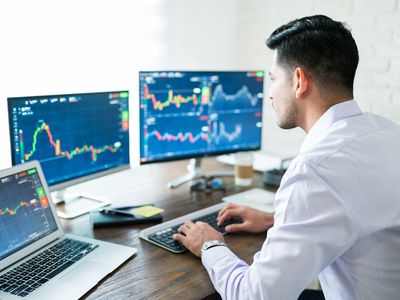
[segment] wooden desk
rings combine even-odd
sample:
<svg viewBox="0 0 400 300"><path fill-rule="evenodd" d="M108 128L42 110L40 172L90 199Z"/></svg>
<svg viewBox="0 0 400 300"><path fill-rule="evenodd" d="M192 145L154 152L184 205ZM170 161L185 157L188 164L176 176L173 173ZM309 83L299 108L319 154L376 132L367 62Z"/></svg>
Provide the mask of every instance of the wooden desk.
<svg viewBox="0 0 400 300"><path fill-rule="evenodd" d="M89 299L201 299L220 299L199 259L188 252L181 254L174 254L147 242L139 239L139 230L152 225L141 225L93 230L88 214L70 221L62 220L64 227L67 232L135 247L139 250L136 255L91 290L84 298ZM164 221L169 220L194 211L220 202L223 196L246 190L234 186L233 177L224 179L227 188L226 192L219 191L208 194L200 192L190 193L189 183L175 190L168 189L166 185L168 181L185 174L188 161L175 162L149 165L98 179L92 182L85 183L83 189L111 198L115 204L128 205L152 203L165 209L164 215ZM265 239L266 234L231 234L226 236L226 241L232 251L245 261L251 264L254 255L261 247ZM229 170L233 168L221 164L212 159L207 159L202 162L203 170ZM254 177L254 187L262 187L261 175L256 173Z"/></svg>

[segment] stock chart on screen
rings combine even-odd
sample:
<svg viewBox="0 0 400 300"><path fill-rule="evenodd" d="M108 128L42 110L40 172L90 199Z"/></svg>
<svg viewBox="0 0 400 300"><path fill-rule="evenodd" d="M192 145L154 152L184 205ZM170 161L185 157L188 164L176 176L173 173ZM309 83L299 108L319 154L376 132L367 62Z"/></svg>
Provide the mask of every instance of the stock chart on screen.
<svg viewBox="0 0 400 300"><path fill-rule="evenodd" d="M0 238L2 242L0 245L0 260L43 236L56 230L56 223L54 218L43 187L37 172L36 167L28 170L7 176L0 179Z"/></svg>
<svg viewBox="0 0 400 300"><path fill-rule="evenodd" d="M13 165L34 160L40 161L47 180L50 185L113 168L122 165L129 164L129 128L128 91L112 92L79 94L8 98L11 142Z"/></svg>
<svg viewBox="0 0 400 300"><path fill-rule="evenodd" d="M220 72L204 71L200 72L154 71L153 72L139 72L140 98L140 136L141 140L140 155L141 163L200 156L238 151L259 149L261 145L261 137L264 71L228 71Z"/></svg>

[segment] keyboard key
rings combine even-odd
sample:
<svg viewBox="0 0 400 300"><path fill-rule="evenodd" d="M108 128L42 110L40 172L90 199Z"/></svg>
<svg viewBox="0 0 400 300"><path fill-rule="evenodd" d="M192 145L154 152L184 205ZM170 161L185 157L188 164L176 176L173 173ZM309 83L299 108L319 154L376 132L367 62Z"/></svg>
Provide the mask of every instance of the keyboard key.
<svg viewBox="0 0 400 300"><path fill-rule="evenodd" d="M18 285L16 289L12 291L12 294L17 294L21 292L27 288L28 288L28 285L23 285L19 286L18 288Z"/></svg>
<svg viewBox="0 0 400 300"><path fill-rule="evenodd" d="M29 293L35 290L34 288L30 287L29 287L24 290L24 291L28 293Z"/></svg>
<svg viewBox="0 0 400 300"><path fill-rule="evenodd" d="M7 292L11 292L17 288L19 287L16 285L12 285L8 287L3 291Z"/></svg>
<svg viewBox="0 0 400 300"><path fill-rule="evenodd" d="M43 284L47 282L49 280L45 278L43 278L39 280L38 279L38 283Z"/></svg>
<svg viewBox="0 0 400 300"><path fill-rule="evenodd" d="M39 283L35 283L30 286L35 289L41 286L41 284Z"/></svg>
<svg viewBox="0 0 400 300"><path fill-rule="evenodd" d="M45 278L50 279L54 277L63 271L74 263L76 261L70 261L62 265L61 266L45 276L47 277Z"/></svg>
<svg viewBox="0 0 400 300"><path fill-rule="evenodd" d="M3 284L0 286L0 290L3 291L4 291L11 285L6 283L4 284Z"/></svg>

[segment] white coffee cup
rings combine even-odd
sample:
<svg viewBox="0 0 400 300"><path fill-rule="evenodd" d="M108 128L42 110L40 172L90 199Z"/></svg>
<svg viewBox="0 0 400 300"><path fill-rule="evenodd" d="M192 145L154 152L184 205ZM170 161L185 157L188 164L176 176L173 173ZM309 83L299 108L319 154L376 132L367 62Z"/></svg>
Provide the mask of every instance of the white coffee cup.
<svg viewBox="0 0 400 300"><path fill-rule="evenodd" d="M234 157L235 163L234 168L235 178L235 185L240 186L250 186L252 182L253 172L253 163L254 157L252 152L237 152L239 153L235 153Z"/></svg>

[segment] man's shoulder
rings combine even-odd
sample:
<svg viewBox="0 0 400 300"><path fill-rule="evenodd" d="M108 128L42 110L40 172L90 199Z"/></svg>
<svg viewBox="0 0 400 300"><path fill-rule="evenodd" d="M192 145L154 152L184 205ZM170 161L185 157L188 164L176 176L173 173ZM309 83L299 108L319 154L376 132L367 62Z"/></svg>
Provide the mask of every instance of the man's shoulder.
<svg viewBox="0 0 400 300"><path fill-rule="evenodd" d="M304 152L300 153L297 159L298 163L304 163L316 167L333 156L341 156L345 157L352 153L356 155L360 152L367 150L372 151L378 143L385 143L388 147L392 146L400 149L400 125L384 117L368 113L362 115L338 121L331 127L323 138L311 148ZM393 138L397 136L399 138Z"/></svg>

